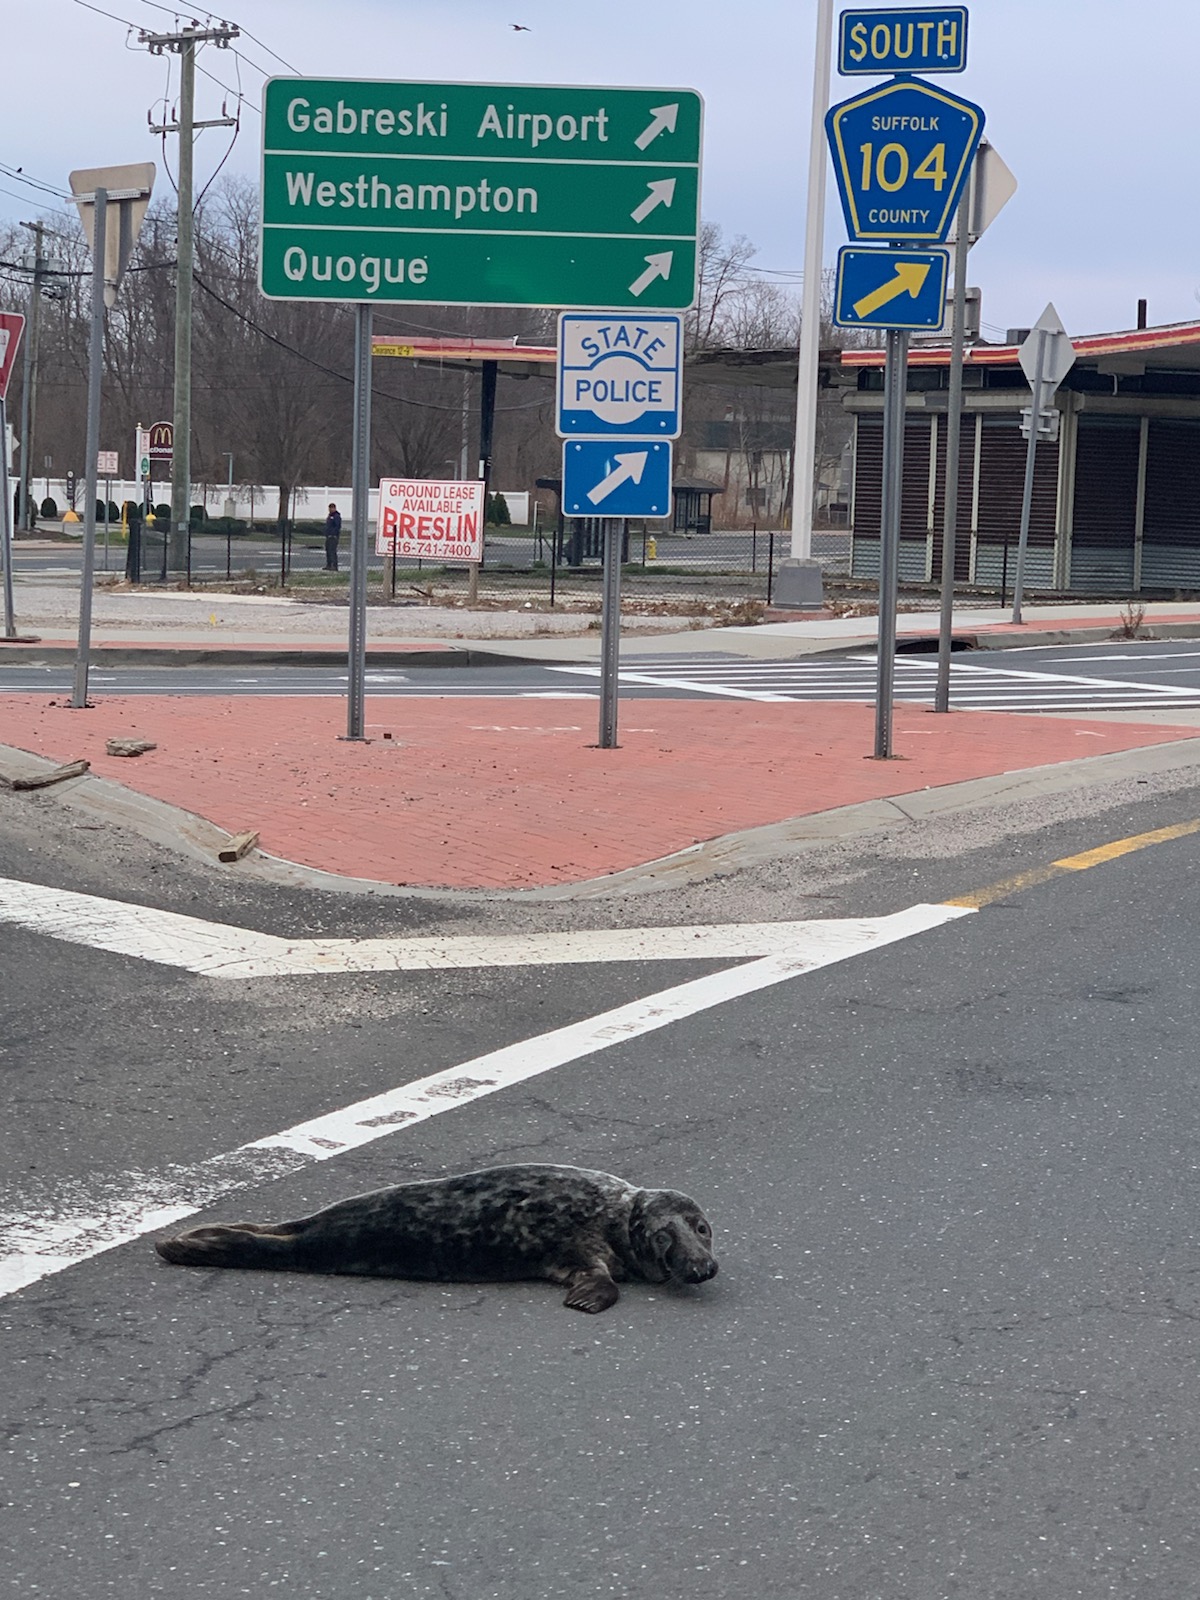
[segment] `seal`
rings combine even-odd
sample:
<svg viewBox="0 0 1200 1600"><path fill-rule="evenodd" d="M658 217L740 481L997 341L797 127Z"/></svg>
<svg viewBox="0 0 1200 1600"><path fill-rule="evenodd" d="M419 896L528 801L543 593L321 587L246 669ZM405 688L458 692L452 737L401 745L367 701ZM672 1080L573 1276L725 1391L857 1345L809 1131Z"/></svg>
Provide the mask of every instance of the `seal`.
<svg viewBox="0 0 1200 1600"><path fill-rule="evenodd" d="M674 1189L641 1189L611 1174L569 1166L528 1164L494 1167L439 1179L412 1181L342 1200L309 1216L282 1223L201 1226L155 1244L159 1256L174 1264L385 1276L434 1281L511 1281L541 1279L568 1287L564 1306L589 1313L601 1313L619 1300L618 1280L687 1284L705 1282L717 1273L710 1225L695 1201Z"/></svg>

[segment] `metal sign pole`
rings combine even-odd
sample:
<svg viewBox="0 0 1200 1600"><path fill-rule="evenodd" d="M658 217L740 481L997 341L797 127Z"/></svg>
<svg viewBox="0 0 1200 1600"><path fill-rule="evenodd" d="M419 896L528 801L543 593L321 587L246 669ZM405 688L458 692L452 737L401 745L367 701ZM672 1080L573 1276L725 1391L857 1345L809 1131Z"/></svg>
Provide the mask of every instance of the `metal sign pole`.
<svg viewBox="0 0 1200 1600"><path fill-rule="evenodd" d="M352 465L352 506L350 602L348 652L348 701L347 740L362 740L364 735L365 652L368 549L368 503L370 479L371 374L372 307L359 302L355 308L355 336Z"/></svg>
<svg viewBox="0 0 1200 1600"><path fill-rule="evenodd" d="M963 189L957 216L954 267L953 320L947 418L939 638L934 712L948 712L955 556L957 533L960 441L961 434L967 262L976 182L977 157L970 178Z"/></svg>
<svg viewBox="0 0 1200 1600"><path fill-rule="evenodd" d="M1013 592L1012 622L1019 625L1022 621L1021 609L1022 605L1025 558L1031 515L1037 444L1043 405L1043 384L1046 350L1051 336L1048 330L1039 327L1036 372L1033 388L1031 421L1027 452Z"/></svg>
<svg viewBox="0 0 1200 1600"><path fill-rule="evenodd" d="M8 464L6 400L0 395L0 540L2 544L0 551L3 561L4 615L5 637L11 639L16 637L14 613L12 566L13 554L12 529L12 507ZM22 440L22 451L27 453L26 443Z"/></svg>
<svg viewBox="0 0 1200 1600"><path fill-rule="evenodd" d="M71 703L72 708L86 708L87 702L91 619L95 562L96 510L105 299L107 191L98 187L94 192L93 258L91 324L87 397L85 506L78 642Z"/></svg>
<svg viewBox="0 0 1200 1600"><path fill-rule="evenodd" d="M886 351L880 561L876 719L874 758L885 759L892 757L893 686L902 490L907 358L910 332L900 329L888 329Z"/></svg>
<svg viewBox="0 0 1200 1600"><path fill-rule="evenodd" d="M606 749L617 748L621 555L624 544L626 527L625 519L605 519L601 657L601 681L599 746Z"/></svg>

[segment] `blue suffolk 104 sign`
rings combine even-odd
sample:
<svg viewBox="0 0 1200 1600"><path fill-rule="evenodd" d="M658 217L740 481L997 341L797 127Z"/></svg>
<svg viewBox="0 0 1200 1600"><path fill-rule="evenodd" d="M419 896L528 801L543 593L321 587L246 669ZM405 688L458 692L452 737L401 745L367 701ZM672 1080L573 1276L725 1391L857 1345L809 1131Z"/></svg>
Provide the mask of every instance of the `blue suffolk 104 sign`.
<svg viewBox="0 0 1200 1600"><path fill-rule="evenodd" d="M965 6L927 9L844 11L839 18L839 72L843 75L909 73L962 72L966 67L967 13Z"/></svg>
<svg viewBox="0 0 1200 1600"><path fill-rule="evenodd" d="M826 116L826 128L848 232L853 241L885 241L895 244L944 242L985 124L982 108L921 79L895 78L889 82L862 92L832 108Z"/></svg>

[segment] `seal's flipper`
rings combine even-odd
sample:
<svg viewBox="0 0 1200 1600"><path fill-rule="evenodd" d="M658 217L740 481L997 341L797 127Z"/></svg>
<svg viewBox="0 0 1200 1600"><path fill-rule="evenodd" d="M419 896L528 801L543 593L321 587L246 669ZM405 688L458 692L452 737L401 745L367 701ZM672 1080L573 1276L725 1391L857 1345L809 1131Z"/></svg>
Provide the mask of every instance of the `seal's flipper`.
<svg viewBox="0 0 1200 1600"><path fill-rule="evenodd" d="M241 1224L200 1227L155 1244L157 1253L170 1263L211 1267L284 1268L294 1265L294 1238L285 1226Z"/></svg>
<svg viewBox="0 0 1200 1600"><path fill-rule="evenodd" d="M619 1298L619 1289L611 1276L603 1267L577 1273L572 1280L570 1289L563 1302L566 1307L594 1314L604 1311L616 1303Z"/></svg>

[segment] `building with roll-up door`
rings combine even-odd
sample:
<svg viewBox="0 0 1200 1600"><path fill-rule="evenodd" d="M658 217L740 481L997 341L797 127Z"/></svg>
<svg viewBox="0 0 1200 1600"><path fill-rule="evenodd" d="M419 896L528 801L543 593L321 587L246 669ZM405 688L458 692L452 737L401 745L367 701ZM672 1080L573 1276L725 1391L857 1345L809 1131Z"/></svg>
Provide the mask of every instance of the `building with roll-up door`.
<svg viewBox="0 0 1200 1600"><path fill-rule="evenodd" d="M1200 322L1073 339L1078 359L1051 400L1059 412L1059 438L1039 441L1025 572L1026 590L1118 595L1200 590ZM1027 446L1020 429L1021 411L1031 403L1030 387L1018 363L1019 338L1015 329L1004 346L975 345L966 350L955 564L955 582L998 588L1015 564ZM940 579L949 362L949 346L914 344L909 357L899 569L901 582L935 582ZM851 524L853 531L852 575L870 577L879 571L884 351L844 351L841 380L852 385L844 402L855 418Z"/></svg>

